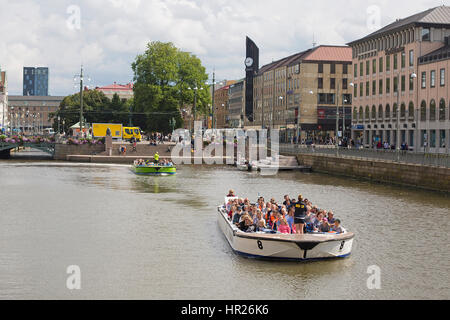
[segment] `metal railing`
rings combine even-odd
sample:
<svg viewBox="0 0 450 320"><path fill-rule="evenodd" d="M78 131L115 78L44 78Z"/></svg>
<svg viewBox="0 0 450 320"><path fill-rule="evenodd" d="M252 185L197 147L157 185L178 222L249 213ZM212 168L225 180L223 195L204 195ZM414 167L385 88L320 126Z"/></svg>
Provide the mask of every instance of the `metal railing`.
<svg viewBox="0 0 450 320"><path fill-rule="evenodd" d="M389 161L428 166L433 166L450 168L450 154L436 153L429 153L406 151L397 152L396 150L372 149L363 148L359 149L355 148L344 148L340 147L338 151L338 157L347 157L363 159L369 159ZM297 154L321 154L325 155L336 156L336 147L332 146L311 146L291 144L280 144L279 149L280 153Z"/></svg>

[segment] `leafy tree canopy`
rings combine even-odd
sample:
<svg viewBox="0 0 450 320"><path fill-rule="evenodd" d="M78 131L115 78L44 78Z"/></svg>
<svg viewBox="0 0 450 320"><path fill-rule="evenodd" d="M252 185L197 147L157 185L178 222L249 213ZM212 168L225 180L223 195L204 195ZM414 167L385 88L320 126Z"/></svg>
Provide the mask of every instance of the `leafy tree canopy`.
<svg viewBox="0 0 450 320"><path fill-rule="evenodd" d="M205 69L202 65L200 59L188 52L181 51L172 44L156 41L148 44L145 53L138 55L132 65L132 69L134 73L134 111L139 113L139 117L134 121L147 130L170 132L169 120L175 118L177 128L182 124L180 109L184 104L194 104L194 95L197 114L209 114L209 107L211 99L208 85L204 84L209 79Z"/></svg>

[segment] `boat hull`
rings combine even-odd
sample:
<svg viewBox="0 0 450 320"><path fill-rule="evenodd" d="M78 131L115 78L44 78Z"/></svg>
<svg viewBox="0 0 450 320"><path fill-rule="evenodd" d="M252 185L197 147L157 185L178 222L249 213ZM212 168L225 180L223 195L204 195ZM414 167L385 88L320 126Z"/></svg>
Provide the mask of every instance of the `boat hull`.
<svg viewBox="0 0 450 320"><path fill-rule="evenodd" d="M171 175L176 174L176 167L155 166L133 166L132 170L133 169L134 173L141 175Z"/></svg>
<svg viewBox="0 0 450 320"><path fill-rule="evenodd" d="M303 235L285 234L247 233L243 232L231 224L226 215L222 207L218 207L218 216L219 225L227 240L234 252L249 257L266 259L300 261L321 259L342 258L349 256L351 252L354 234L349 232L341 234L307 234Z"/></svg>

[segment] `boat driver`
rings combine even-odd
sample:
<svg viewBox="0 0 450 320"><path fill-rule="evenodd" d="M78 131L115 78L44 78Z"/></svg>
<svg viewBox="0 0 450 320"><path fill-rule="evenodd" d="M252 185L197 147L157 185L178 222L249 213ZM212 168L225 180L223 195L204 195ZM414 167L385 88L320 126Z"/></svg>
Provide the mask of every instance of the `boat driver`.
<svg viewBox="0 0 450 320"><path fill-rule="evenodd" d="M298 200L294 205L295 209L294 216L294 222L296 229L296 233L299 234L303 234L304 227L305 223L306 213L307 210L306 205L303 201L302 195L298 195Z"/></svg>

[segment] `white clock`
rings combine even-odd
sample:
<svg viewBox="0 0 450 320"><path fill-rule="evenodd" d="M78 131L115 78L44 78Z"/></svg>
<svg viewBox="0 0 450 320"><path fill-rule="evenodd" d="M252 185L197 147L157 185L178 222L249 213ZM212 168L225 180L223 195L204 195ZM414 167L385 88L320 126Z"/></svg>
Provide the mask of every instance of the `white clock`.
<svg viewBox="0 0 450 320"><path fill-rule="evenodd" d="M253 62L253 59L251 57L247 57L245 60L245 65L248 67L252 66Z"/></svg>

